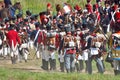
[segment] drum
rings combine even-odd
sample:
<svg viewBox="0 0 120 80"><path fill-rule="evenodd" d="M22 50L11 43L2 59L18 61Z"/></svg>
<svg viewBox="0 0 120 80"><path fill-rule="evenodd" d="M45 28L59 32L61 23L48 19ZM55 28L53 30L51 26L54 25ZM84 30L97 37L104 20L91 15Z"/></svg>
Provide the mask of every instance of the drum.
<svg viewBox="0 0 120 80"><path fill-rule="evenodd" d="M112 49L112 52L113 58L120 58L120 46L119 46L114 49Z"/></svg>

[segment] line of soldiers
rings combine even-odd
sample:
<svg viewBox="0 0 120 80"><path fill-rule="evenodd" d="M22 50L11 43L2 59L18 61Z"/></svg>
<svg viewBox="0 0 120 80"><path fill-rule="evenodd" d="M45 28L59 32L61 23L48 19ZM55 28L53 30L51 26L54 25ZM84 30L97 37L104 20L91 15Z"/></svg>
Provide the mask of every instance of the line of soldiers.
<svg viewBox="0 0 120 80"><path fill-rule="evenodd" d="M7 30L3 30L4 37L7 37L3 39L2 40L3 35L1 33L1 41L2 39L1 45L6 42L7 43L8 41L8 46L6 46L6 47L10 46L10 50L11 58L13 64L17 62L16 61L18 58L20 62L22 58L23 55L26 63L27 62L29 51L29 49L33 48L33 44L36 51L35 54L37 58L40 58L40 54L42 58L42 64L41 68L45 70L56 70L56 53L58 53L58 56L60 64L60 69L63 73L64 72L66 68L66 72L74 72L76 68L78 72L83 70L84 68L84 62L85 60L86 71L90 74L92 74L92 62L93 58L96 62L96 65L99 73L104 73L105 69L105 67L103 61L105 59L102 59L106 52L106 38L104 34L102 33L107 33L109 26L110 21L112 17L110 17L110 13L114 10L108 11L111 9L109 2L109 1L106 0L105 4L105 8L104 8L100 5L101 1L97 1L97 3L92 6L90 2L92 1L88 0L87 0L86 9L82 10L80 6L79 5L75 5L73 10L72 8L68 3L64 3L63 7L59 4L56 5L56 9L57 13L54 17L52 14L52 6L49 2L47 5L47 10L43 12L42 13L41 11L39 15L33 15L30 11L26 11L26 18L23 18L21 14L17 14L17 18L12 18L11 20L6 18L5 21L1 22L1 30L6 29ZM8 33L14 29L19 33L15 33L16 37L12 34L9 37ZM115 16L115 22L120 19L119 16L119 10L117 15L116 13ZM113 7L117 6L117 8L115 7L115 11L119 8L118 4L115 2ZM16 48L16 42L20 43L19 44L19 48ZM38 20L38 16L40 17L40 21ZM119 29L114 29L115 32ZM101 29L100 24L101 22L102 30ZM1 51L3 47L2 45L1 49ZM13 58L14 54L16 56ZM12 35L14 38L11 38ZM15 38L15 41L13 41L14 39Z"/></svg>

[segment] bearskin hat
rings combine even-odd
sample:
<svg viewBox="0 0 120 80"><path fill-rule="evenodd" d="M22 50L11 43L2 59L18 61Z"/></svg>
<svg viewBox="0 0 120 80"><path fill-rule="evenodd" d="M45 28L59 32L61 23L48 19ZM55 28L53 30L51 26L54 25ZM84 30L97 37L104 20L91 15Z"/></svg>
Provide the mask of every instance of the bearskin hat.
<svg viewBox="0 0 120 80"><path fill-rule="evenodd" d="M87 3L91 2L91 0L87 0Z"/></svg>
<svg viewBox="0 0 120 80"><path fill-rule="evenodd" d="M57 4L56 6L56 10L57 12L61 10L61 8L60 4Z"/></svg>
<svg viewBox="0 0 120 80"><path fill-rule="evenodd" d="M26 12L26 15L31 16L32 14L28 9Z"/></svg>
<svg viewBox="0 0 120 80"><path fill-rule="evenodd" d="M97 8L98 10L98 4L94 4L93 6L93 10L94 12Z"/></svg>

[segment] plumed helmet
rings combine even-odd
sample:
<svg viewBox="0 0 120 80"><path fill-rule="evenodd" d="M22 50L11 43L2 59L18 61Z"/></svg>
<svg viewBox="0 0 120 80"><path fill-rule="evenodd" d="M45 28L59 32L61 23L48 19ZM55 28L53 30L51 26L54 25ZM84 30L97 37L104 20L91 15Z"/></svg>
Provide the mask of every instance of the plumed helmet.
<svg viewBox="0 0 120 80"><path fill-rule="evenodd" d="M24 22L28 22L28 18L26 18L25 17Z"/></svg>
<svg viewBox="0 0 120 80"><path fill-rule="evenodd" d="M60 4L57 4L56 7L56 11L60 11L61 9L61 8Z"/></svg>
<svg viewBox="0 0 120 80"><path fill-rule="evenodd" d="M81 8L80 6L76 4L74 7L74 9L78 11L82 9Z"/></svg>
<svg viewBox="0 0 120 80"><path fill-rule="evenodd" d="M47 8L51 8L53 6L49 3L47 3Z"/></svg>

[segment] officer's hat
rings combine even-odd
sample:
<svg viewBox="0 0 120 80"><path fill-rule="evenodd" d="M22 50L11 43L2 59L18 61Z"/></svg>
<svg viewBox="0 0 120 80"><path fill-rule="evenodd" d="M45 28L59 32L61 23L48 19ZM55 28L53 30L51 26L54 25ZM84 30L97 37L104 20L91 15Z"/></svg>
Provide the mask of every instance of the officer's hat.
<svg viewBox="0 0 120 80"><path fill-rule="evenodd" d="M17 19L22 17L22 14L18 14L16 15Z"/></svg>
<svg viewBox="0 0 120 80"><path fill-rule="evenodd" d="M36 14L34 16L36 20L38 18L38 14Z"/></svg>
<svg viewBox="0 0 120 80"><path fill-rule="evenodd" d="M35 16L33 15L31 15L30 19L33 20L35 20Z"/></svg>
<svg viewBox="0 0 120 80"><path fill-rule="evenodd" d="M38 27L40 27L40 23L38 22L36 22L35 25L36 29Z"/></svg>
<svg viewBox="0 0 120 80"><path fill-rule="evenodd" d="M12 21L16 20L16 16L15 16L11 18Z"/></svg>
<svg viewBox="0 0 120 80"><path fill-rule="evenodd" d="M61 9L61 8L60 4L57 4L56 7L56 11L60 11Z"/></svg>
<svg viewBox="0 0 120 80"><path fill-rule="evenodd" d="M45 15L48 13L45 12L40 12L39 14L41 22L45 19Z"/></svg>
<svg viewBox="0 0 120 80"><path fill-rule="evenodd" d="M32 14L28 9L26 12L26 15L31 16Z"/></svg>
<svg viewBox="0 0 120 80"><path fill-rule="evenodd" d="M11 30L15 29L15 24L10 24L10 27L7 29Z"/></svg>
<svg viewBox="0 0 120 80"><path fill-rule="evenodd" d="M4 19L5 23L10 21L10 19L8 18L6 18Z"/></svg>
<svg viewBox="0 0 120 80"><path fill-rule="evenodd" d="M25 17L24 22L28 22L28 18L26 18Z"/></svg>

